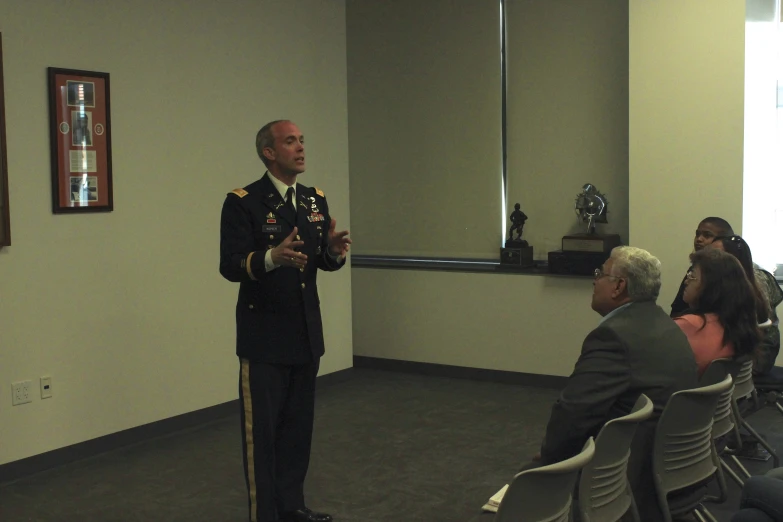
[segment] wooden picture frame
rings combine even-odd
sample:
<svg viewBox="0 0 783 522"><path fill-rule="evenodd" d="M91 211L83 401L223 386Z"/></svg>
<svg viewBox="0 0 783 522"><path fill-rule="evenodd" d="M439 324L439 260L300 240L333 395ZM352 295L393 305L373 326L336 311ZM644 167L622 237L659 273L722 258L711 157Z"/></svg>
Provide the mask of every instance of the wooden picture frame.
<svg viewBox="0 0 783 522"><path fill-rule="evenodd" d="M108 73L48 67L53 213L109 212L113 210L110 104L110 86Z"/></svg>
<svg viewBox="0 0 783 522"><path fill-rule="evenodd" d="M4 97L4 85L2 51L2 35L0 32L0 248L11 245L10 214L8 186L7 165L6 132L6 127Z"/></svg>

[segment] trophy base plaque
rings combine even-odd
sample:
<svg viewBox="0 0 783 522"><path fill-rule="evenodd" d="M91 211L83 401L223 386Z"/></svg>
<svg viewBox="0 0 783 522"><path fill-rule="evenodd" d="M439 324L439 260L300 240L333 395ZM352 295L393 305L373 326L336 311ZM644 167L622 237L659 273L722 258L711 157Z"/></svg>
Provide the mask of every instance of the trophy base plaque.
<svg viewBox="0 0 783 522"><path fill-rule="evenodd" d="M562 251L567 252L604 253L609 254L613 248L621 245L620 235L616 234L594 234L583 233L565 236L562 239Z"/></svg>
<svg viewBox="0 0 783 522"><path fill-rule="evenodd" d="M520 241L506 241L505 248L500 248L500 263L503 268L528 268L534 266L533 255L533 247L528 245L527 241L522 240Z"/></svg>

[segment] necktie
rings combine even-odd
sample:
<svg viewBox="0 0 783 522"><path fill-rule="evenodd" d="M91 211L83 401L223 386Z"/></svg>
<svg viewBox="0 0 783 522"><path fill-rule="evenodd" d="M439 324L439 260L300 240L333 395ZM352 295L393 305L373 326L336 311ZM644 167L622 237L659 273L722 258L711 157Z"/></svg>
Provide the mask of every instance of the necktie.
<svg viewBox="0 0 783 522"><path fill-rule="evenodd" d="M295 192L293 187L289 187L286 194L286 202L296 213L296 208L294 200L294 192Z"/></svg>

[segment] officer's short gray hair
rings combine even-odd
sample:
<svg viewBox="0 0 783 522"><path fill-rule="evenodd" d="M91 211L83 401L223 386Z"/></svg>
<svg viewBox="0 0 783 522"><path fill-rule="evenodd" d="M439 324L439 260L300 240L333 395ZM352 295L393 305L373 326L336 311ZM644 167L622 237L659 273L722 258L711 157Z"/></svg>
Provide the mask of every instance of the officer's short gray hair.
<svg viewBox="0 0 783 522"><path fill-rule="evenodd" d="M628 294L632 301L656 300L659 294L661 283L661 263L657 258L644 249L628 246L620 246L613 249L610 257L613 262L611 271L613 275L624 278L626 282Z"/></svg>
<svg viewBox="0 0 783 522"><path fill-rule="evenodd" d="M272 129L275 124L288 120L274 120L264 125L258 132L256 138L256 147L258 155L266 167L269 167L269 160L264 156L263 151L264 148L274 148L274 137Z"/></svg>

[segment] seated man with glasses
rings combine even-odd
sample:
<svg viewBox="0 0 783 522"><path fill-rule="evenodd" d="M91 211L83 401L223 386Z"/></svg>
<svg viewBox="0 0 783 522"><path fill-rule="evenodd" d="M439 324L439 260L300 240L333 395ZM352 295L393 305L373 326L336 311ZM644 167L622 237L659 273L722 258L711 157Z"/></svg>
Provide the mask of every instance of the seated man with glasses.
<svg viewBox="0 0 783 522"><path fill-rule="evenodd" d="M655 410L650 420L639 426L633 444L628 474L640 513L646 513L646 520L658 520L661 515L655 498L651 460L653 436L658 417L672 394L680 390L697 387L697 371L693 354L687 339L681 330L656 303L661 284L660 261L641 248L622 246L613 249L610 258L595 273L592 308L603 317L597 327L585 337L579 358L565 388L554 405L540 452L525 469L554 463L576 455L590 436L596 436L606 421L629 414L640 394L645 394L653 401Z"/></svg>

